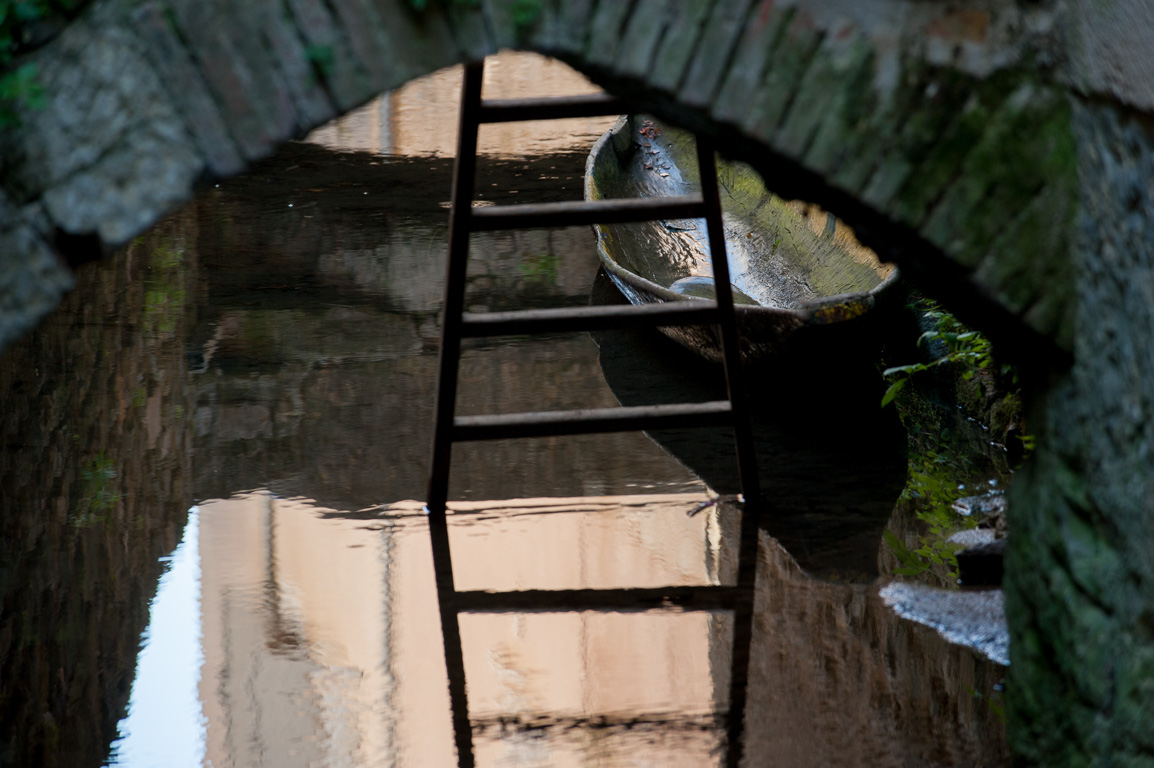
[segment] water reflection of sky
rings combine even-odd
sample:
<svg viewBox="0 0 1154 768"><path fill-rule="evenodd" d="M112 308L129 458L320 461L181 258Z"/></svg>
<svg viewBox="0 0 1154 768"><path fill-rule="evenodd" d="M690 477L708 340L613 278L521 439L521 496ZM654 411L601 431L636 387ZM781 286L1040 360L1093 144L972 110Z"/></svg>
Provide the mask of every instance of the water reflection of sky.
<svg viewBox="0 0 1154 768"><path fill-rule="evenodd" d="M127 714L118 727L119 739L113 743L108 765L130 768L192 768L201 766L205 755L205 724L199 692L200 673L203 656L201 645L200 614L201 567L199 552L198 511L195 506L191 511L181 542L168 559L168 570L162 577L151 605L149 625L144 635Z"/></svg>

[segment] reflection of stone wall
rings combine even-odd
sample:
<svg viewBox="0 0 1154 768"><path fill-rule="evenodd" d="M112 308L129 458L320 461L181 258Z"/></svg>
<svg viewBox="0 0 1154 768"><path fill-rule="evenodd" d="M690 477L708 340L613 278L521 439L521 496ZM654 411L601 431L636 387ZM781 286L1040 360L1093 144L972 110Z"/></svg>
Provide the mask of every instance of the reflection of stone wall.
<svg viewBox="0 0 1154 768"><path fill-rule="evenodd" d="M436 368L436 351L401 353L416 342L417 322L405 330L406 315L377 314L373 318L396 332L384 334L398 345L389 358L327 363L319 354L311 363L299 360L253 374L247 369L219 376L211 372L198 378L196 496L226 496L261 479L279 494L303 494L332 506L352 508L409 498L424 499L431 437ZM692 479L640 433L462 444L456 447L451 494L475 499L526 496L561 496L629 492L623 477L649 476L652 482L681 486ZM468 352L462 361L461 413L615 406L615 401L601 379L594 346L587 338L573 337ZM309 337L307 317L284 312L276 324L282 334L299 339ZM227 353L246 359L243 339L232 339ZM230 359L221 354L219 365L227 372ZM289 324L296 320L304 326L294 330ZM628 468L620 459L629 456Z"/></svg>
<svg viewBox="0 0 1154 768"><path fill-rule="evenodd" d="M361 150L391 155L431 155L451 157L455 154L462 72L460 66L454 66L412 81L313 131L306 140L342 151ZM517 51L504 50L486 60L483 96L487 98L514 98L537 94L576 95L600 91L589 80L557 60ZM614 123L613 116L545 122L487 124L480 130L478 151L482 154L516 156L532 153L544 154L573 147L575 136L585 136L589 145Z"/></svg>
<svg viewBox="0 0 1154 768"><path fill-rule="evenodd" d="M0 766L98 766L127 704L140 639L162 567L157 558L175 547L191 499L190 414L183 390L186 307L195 267L195 221L177 215L118 255L79 270L77 288L41 327L0 356L0 500L0 669L4 670L0 692Z"/></svg>
<svg viewBox="0 0 1154 768"><path fill-rule="evenodd" d="M197 202L202 260L209 306L265 306L310 298L322 303L331 299L419 313L436 313L443 289L449 211L444 207L451 190L451 162L432 158L402 159L384 165L373 155L329 152L307 144L293 144L283 150L278 160L203 195ZM586 303L589 285L598 265L595 240L587 226L566 229L477 233L473 236L469 272L469 301L473 308L515 308L530 303ZM509 160L483 159L478 163L479 197L501 202L544 202L581 199L584 152Z"/></svg>
<svg viewBox="0 0 1154 768"><path fill-rule="evenodd" d="M825 583L805 577L790 556L772 539L762 533L746 726L746 766L823 766L992 766L1008 764L1005 725L999 712L1000 696L992 691L1006 670L967 648L951 645L929 628L914 625L891 614L871 587Z"/></svg>

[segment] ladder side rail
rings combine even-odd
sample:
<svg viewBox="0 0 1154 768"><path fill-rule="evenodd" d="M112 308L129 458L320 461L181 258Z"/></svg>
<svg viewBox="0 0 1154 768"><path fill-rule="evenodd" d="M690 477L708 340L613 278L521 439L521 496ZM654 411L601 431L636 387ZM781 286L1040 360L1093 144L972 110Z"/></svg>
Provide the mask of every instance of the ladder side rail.
<svg viewBox="0 0 1154 768"><path fill-rule="evenodd" d="M758 542L758 518L764 506L760 485L746 390L740 353L740 338L733 301L731 279L727 257L713 144L698 137L697 156L703 197L706 202L706 218L717 300L722 320L720 325L727 386L734 417L734 435L741 486L744 499L738 550L737 584L746 590L744 598L735 602L733 613L734 628L728 721L726 765L730 768L738 768L743 752L743 738L752 629Z"/></svg>
<svg viewBox="0 0 1154 768"><path fill-rule="evenodd" d="M450 699L454 736L460 768L474 768L475 762L468 708L461 636L455 597L455 587L446 517L454 414L457 388L473 194L475 190L478 115L483 78L483 62L465 65L461 96L457 151L454 165L445 289L441 313L442 337L439 358L432 455L426 502Z"/></svg>

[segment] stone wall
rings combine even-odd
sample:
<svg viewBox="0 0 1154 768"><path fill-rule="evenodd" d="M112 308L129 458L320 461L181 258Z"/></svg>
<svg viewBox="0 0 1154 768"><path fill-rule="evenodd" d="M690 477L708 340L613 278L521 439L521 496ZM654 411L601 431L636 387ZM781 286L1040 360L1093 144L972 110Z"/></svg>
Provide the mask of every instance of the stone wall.
<svg viewBox="0 0 1154 768"><path fill-rule="evenodd" d="M511 0L433 3L418 12L408 0L210 2L103 0L41 50L30 55L49 95L47 109L24 111L22 127L5 134L0 160L8 203L0 212L5 274L37 287L41 300L10 316L0 343L40 316L68 283L67 270L45 256L53 248L72 260L124 242L183 200L205 179L235 174L282 143L414 77L509 46L556 55L648 110L722 138L727 150L755 162L778 193L820 201L847 220L869 244L957 302L959 311L1024 350L1071 346L1068 306L1072 274L1067 257L1075 183L1069 108L1061 86L1062 16L1051 3L974 4L961 9L905 0L844 3L731 0L695 3L688 10L662 0L632 3L544 0L526 7Z"/></svg>
<svg viewBox="0 0 1154 768"><path fill-rule="evenodd" d="M0 766L96 766L108 746L127 705L141 637L164 564L158 559L176 546L191 497L191 408L183 390L185 302L195 278L195 264L184 258L196 237L187 220L161 223L147 238L154 256L145 259L146 247L133 246L104 263L87 265L77 273L78 289L44 325L0 354L0 666L3 670L0 705Z"/></svg>
<svg viewBox="0 0 1154 768"><path fill-rule="evenodd" d="M1076 104L1083 206L1077 221L1078 295L1074 368L1049 383L1033 400L1032 424L1037 424L1039 450L1012 490L1013 527L1007 558L1007 608L1012 634L1009 712L1023 765L1082 765L1092 756L1108 756L1119 765L1154 765L1154 560L1154 374L1154 243L1150 231L1154 208L1150 179L1154 176L1154 131L1148 118L1108 104L1090 101Z"/></svg>

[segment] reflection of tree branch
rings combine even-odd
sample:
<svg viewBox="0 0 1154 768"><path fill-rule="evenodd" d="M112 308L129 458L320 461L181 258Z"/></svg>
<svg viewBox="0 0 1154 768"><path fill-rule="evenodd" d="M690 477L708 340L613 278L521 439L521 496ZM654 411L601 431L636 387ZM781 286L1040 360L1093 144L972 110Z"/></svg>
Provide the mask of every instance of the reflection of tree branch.
<svg viewBox="0 0 1154 768"><path fill-rule="evenodd" d="M394 536L396 525L389 523L380 528L380 555L382 567L382 590L381 605L383 629L382 635L383 687L384 712L400 714L397 700L397 684L398 676L396 671L394 620L394 586L391 580L397 575L394 566L394 559L396 544ZM386 717L385 749L383 753L393 756L398 755L397 742L397 732L398 716Z"/></svg>
<svg viewBox="0 0 1154 768"><path fill-rule="evenodd" d="M282 613L280 584L276 574L274 506L272 496L266 496L265 532L266 548L266 574L263 586L264 604L267 610L268 623L266 629L266 647L275 654L289 656L305 649L306 643L294 621Z"/></svg>

